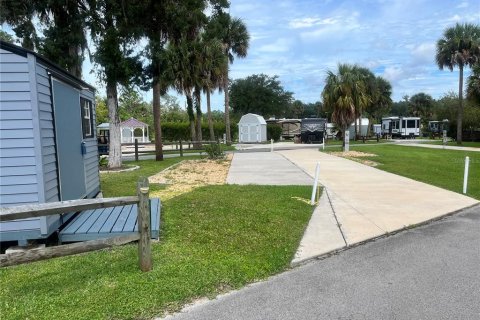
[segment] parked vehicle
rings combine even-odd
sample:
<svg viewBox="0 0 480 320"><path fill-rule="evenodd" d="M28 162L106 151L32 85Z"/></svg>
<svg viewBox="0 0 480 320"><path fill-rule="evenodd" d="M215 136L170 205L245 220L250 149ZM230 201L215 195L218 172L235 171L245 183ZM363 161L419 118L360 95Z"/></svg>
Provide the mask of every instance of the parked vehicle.
<svg viewBox="0 0 480 320"><path fill-rule="evenodd" d="M301 143L322 143L326 132L327 118L306 118L301 120Z"/></svg>
<svg viewBox="0 0 480 320"><path fill-rule="evenodd" d="M429 121L428 124L428 131L433 138L442 136L443 135L443 131L446 130L448 131L448 119L444 119L446 120L438 121Z"/></svg>
<svg viewBox="0 0 480 320"><path fill-rule="evenodd" d="M382 120L382 134L384 137L403 138L410 138L412 139L420 136L420 117L383 117Z"/></svg>

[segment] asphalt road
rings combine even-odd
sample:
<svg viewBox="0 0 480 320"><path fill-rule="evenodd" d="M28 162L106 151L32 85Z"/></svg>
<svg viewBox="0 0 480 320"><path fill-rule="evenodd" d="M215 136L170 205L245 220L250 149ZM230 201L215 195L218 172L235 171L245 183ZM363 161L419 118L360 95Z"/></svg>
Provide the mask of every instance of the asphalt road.
<svg viewBox="0 0 480 320"><path fill-rule="evenodd" d="M370 319L480 319L480 205L428 225L412 229L353 248L324 259L312 262L243 289L223 296L215 300L190 308L186 311L166 318L173 319L337 319L345 320Z"/></svg>

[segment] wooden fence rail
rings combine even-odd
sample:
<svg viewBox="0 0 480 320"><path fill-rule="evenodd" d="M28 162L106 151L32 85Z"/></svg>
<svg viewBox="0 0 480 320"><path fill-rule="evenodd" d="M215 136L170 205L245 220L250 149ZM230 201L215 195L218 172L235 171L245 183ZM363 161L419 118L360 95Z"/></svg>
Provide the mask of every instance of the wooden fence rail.
<svg viewBox="0 0 480 320"><path fill-rule="evenodd" d="M111 238L93 240L64 245L29 250L22 252L18 252L0 255L0 267L4 267L31 262L92 251L123 244L138 240L139 266L142 271L150 271L152 267L151 250L151 235L149 197L149 187L147 178L141 177L137 186L137 196L113 198L85 199L56 202L40 204L35 204L4 208L0 208L0 222L28 218L45 216L63 213L80 211L135 204L138 206L137 214L138 228L138 234L119 236Z"/></svg>

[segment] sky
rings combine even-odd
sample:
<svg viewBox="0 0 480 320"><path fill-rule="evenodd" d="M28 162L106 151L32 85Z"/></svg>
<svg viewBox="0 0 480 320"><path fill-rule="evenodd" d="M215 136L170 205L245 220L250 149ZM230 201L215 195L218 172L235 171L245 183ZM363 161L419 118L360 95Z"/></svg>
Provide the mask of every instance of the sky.
<svg viewBox="0 0 480 320"><path fill-rule="evenodd" d="M442 36L444 30L458 22L480 23L480 1L416 0L361 0L341 1L319 0L254 1L250 0L233 0L231 4L231 15L241 17L246 24L251 36L250 48L246 59L237 59L231 67L232 78L242 78L254 73L264 73L270 75L278 75L285 89L294 93L294 97L305 102L314 102L319 100L327 70L335 71L338 63L355 63L367 67L377 75L386 78L393 86L393 101L400 101L404 95L412 95L419 92L425 92L437 99L449 91L458 91L458 71L439 70L435 62L436 41Z"/></svg>
<svg viewBox="0 0 480 320"><path fill-rule="evenodd" d="M251 36L247 58L236 58L230 68L230 76L233 80L261 73L271 76L278 75L284 89L293 92L294 98L307 103L319 101L327 70L335 71L338 63L355 63L368 68L378 76L382 76L393 84L392 100L399 101L404 96L424 92L436 99L451 91L458 92L458 71L440 70L435 62L436 41L442 36L444 30L458 22L480 24L480 0L454 1L446 0L301 0L231 0L230 15L243 19ZM87 60L84 65L84 79L98 88L100 94L104 95L105 91L95 77L95 67ZM215 110L224 110L223 94L213 94L211 107ZM168 93L177 96L182 107L185 103L185 98L173 90ZM152 91L143 93L145 100L152 101Z"/></svg>

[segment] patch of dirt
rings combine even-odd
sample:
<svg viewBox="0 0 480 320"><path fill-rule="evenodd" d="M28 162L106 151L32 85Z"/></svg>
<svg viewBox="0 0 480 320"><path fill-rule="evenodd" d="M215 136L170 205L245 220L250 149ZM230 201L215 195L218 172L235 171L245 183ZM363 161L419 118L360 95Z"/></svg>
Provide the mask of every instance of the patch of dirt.
<svg viewBox="0 0 480 320"><path fill-rule="evenodd" d="M349 151L347 152L330 152L328 153L332 155L341 157L361 163L368 166L375 167L379 165L377 162L365 159L361 159L364 157L375 157L379 155L357 151Z"/></svg>
<svg viewBox="0 0 480 320"><path fill-rule="evenodd" d="M331 152L329 153L335 156L356 158L369 157L375 157L378 155L374 154L357 151L350 151L346 152Z"/></svg>
<svg viewBox="0 0 480 320"><path fill-rule="evenodd" d="M162 201L170 199L181 194L189 192L196 188L207 185L220 185L225 183L225 182L233 155L229 154L225 160L209 160L205 159L199 160L187 160L180 163L180 164L167 169L159 173L149 177L149 182L153 183L166 185L166 189L150 193L152 197L160 197Z"/></svg>

